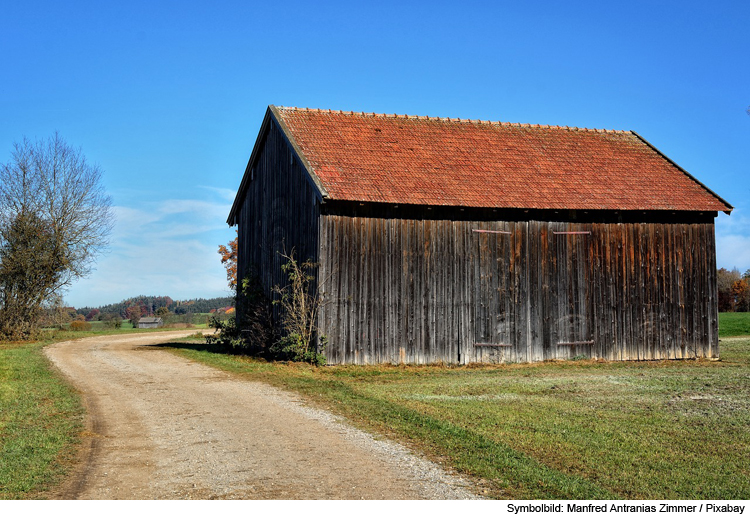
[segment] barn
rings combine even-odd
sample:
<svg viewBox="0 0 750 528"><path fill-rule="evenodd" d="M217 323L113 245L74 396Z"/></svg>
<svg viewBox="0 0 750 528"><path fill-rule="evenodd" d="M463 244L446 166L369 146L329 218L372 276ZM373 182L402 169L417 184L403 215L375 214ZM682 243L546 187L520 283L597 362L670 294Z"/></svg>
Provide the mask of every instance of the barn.
<svg viewBox="0 0 750 528"><path fill-rule="evenodd" d="M158 317L143 317L138 320L138 328L158 328L163 326L163 322L162 318Z"/></svg>
<svg viewBox="0 0 750 528"><path fill-rule="evenodd" d="M714 220L720 211L729 215L733 207L634 132L269 106L227 222L238 229L238 279L255 272L269 296L273 285L283 283L281 251L293 249L299 258L318 262L317 288L324 301L318 320L318 332L326 336L328 364L523 362L577 358L633 360L718 357L718 322Z"/></svg>

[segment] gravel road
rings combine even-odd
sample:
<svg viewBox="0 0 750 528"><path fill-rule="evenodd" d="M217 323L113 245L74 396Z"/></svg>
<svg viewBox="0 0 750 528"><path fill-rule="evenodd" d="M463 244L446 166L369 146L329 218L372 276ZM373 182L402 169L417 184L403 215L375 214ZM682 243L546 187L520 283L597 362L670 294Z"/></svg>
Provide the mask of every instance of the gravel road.
<svg viewBox="0 0 750 528"><path fill-rule="evenodd" d="M307 405L300 396L240 378L148 346L193 333L184 331L123 336L103 336L56 344L46 348L47 355L81 392L88 412L81 463L59 494L62 499L475 499L467 483L394 443L379 440L346 424L343 419Z"/></svg>

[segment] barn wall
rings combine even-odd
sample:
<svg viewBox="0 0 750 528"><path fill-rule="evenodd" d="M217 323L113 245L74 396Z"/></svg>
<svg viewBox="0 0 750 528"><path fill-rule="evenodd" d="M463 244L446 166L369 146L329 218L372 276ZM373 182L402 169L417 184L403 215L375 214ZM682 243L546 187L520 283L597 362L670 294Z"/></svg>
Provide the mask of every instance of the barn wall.
<svg viewBox="0 0 750 528"><path fill-rule="evenodd" d="M325 300L319 325L329 344L325 352L330 363L428 363L440 361L455 363L522 361L595 357L610 359L688 358L718 355L716 275L713 223L674 224L467 221L376 218L322 215L320 227L320 290Z"/></svg>
<svg viewBox="0 0 750 528"><path fill-rule="evenodd" d="M305 170L273 120L252 168L252 177L238 216L238 278L239 282L247 273L257 273L265 292L270 298L273 285L286 283L280 267L285 261L280 253L294 251L298 261L310 260L318 261L318 231L319 203L318 196Z"/></svg>

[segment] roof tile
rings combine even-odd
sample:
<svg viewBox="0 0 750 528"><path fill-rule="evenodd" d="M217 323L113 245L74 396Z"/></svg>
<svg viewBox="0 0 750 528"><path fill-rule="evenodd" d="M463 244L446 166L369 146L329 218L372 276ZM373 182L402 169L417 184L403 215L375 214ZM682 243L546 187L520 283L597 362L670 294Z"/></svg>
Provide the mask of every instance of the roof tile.
<svg viewBox="0 0 750 528"><path fill-rule="evenodd" d="M331 200L498 208L731 211L731 206L663 155L633 132L442 118L375 114L276 107L276 115L282 120Z"/></svg>

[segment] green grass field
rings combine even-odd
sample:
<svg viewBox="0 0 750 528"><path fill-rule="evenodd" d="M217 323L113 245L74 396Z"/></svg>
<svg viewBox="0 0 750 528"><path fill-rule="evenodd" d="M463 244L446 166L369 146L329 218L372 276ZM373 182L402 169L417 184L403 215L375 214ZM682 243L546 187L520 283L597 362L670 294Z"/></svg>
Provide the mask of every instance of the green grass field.
<svg viewBox="0 0 750 528"><path fill-rule="evenodd" d="M750 336L750 312L741 312L737 313L719 313L719 334L720 338L727 337L746 336Z"/></svg>
<svg viewBox="0 0 750 528"><path fill-rule="evenodd" d="M273 364L245 357L218 354L202 343L176 345L178 354L254 379L299 392L318 404L344 415L362 427L403 442L475 478L488 497L522 499L750 499L750 339L724 339L721 344L722 361L702 360L610 363L591 361L474 367L410 367L400 366L315 368L297 364Z"/></svg>

